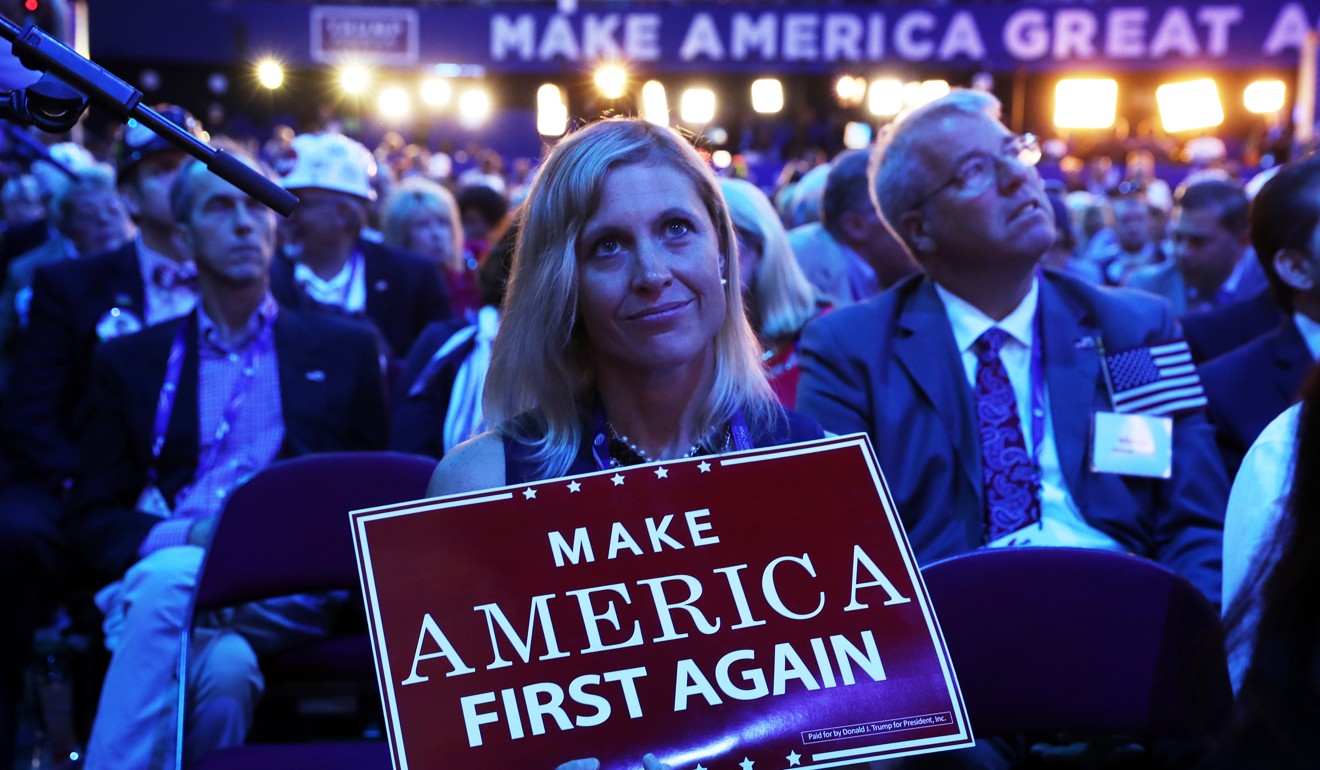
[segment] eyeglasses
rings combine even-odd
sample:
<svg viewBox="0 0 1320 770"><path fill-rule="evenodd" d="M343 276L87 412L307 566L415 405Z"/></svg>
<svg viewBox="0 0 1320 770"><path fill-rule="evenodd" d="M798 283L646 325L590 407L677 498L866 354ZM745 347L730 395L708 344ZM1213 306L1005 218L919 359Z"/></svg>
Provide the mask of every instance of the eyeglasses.
<svg viewBox="0 0 1320 770"><path fill-rule="evenodd" d="M1007 138L998 154L979 151L965 157L952 177L925 195L909 209L914 210L923 206L937 195L950 187L956 186L970 194L978 194L988 189L998 181L999 164L1011 158L1028 167L1033 167L1039 162L1042 154L1037 137L1029 132Z"/></svg>

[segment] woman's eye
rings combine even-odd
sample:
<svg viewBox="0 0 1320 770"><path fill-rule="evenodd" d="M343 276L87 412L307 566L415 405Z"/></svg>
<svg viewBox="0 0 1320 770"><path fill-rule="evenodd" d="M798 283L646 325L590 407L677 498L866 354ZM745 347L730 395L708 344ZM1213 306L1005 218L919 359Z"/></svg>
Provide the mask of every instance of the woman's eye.
<svg viewBox="0 0 1320 770"><path fill-rule="evenodd" d="M685 235L693 230L691 223L686 220L680 219L674 219L666 223L666 231L669 236L678 236Z"/></svg>
<svg viewBox="0 0 1320 770"><path fill-rule="evenodd" d="M607 256L617 253L621 248L618 241L609 239L598 241L594 250L594 254L600 256Z"/></svg>

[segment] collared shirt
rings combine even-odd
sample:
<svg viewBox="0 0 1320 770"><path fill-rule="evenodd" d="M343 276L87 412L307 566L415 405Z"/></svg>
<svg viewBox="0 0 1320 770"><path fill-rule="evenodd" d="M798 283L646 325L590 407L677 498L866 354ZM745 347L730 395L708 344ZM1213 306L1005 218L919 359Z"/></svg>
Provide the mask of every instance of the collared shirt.
<svg viewBox="0 0 1320 770"><path fill-rule="evenodd" d="M1040 477L1041 522L1039 527L1029 527L989 543L991 547L1014 545L1046 545L1096 548L1119 551L1125 550L1117 541L1088 524L1082 516L1067 486L1059 460L1050 412L1048 388L1042 381L1044 408L1042 413L1031 413L1031 348L1037 343L1035 319L1039 302L1039 280L1034 278L1031 287L1021 303L1001 321L996 322L976 307L936 283L935 288L944 305L961 358L969 385L974 389L978 360L974 347L977 340L991 327L998 326L1010 335L999 353L1014 391L1024 436L1031 451L1034 420L1043 420L1042 440L1037 455Z"/></svg>
<svg viewBox="0 0 1320 770"><path fill-rule="evenodd" d="M364 258L360 251L355 251L337 274L329 279L322 279L309 267L301 261L295 264L294 273L295 282L305 291L309 298L321 304L339 307L349 313L364 313L366 309L366 284Z"/></svg>
<svg viewBox="0 0 1320 770"><path fill-rule="evenodd" d="M853 301L862 301L880 292L881 288L875 269L865 259L849 246L837 240L840 251L847 257L847 270L850 289Z"/></svg>
<svg viewBox="0 0 1320 770"><path fill-rule="evenodd" d="M187 314L196 306L196 268L192 261L180 263L146 246L139 232L135 239L144 289L145 313L145 324L152 325Z"/></svg>
<svg viewBox="0 0 1320 770"><path fill-rule="evenodd" d="M1299 312L1293 312L1293 321L1304 341L1313 360L1320 361L1320 323Z"/></svg>
<svg viewBox="0 0 1320 770"><path fill-rule="evenodd" d="M198 469L193 481L177 495L171 517L155 525L139 549L140 557L167 546L185 544L193 521L218 514L234 489L277 457L284 435L278 364L273 328L279 307L269 293L249 322L245 334L230 346L221 341L215 324L199 305L198 310ZM233 421L223 430L222 423L228 415Z"/></svg>

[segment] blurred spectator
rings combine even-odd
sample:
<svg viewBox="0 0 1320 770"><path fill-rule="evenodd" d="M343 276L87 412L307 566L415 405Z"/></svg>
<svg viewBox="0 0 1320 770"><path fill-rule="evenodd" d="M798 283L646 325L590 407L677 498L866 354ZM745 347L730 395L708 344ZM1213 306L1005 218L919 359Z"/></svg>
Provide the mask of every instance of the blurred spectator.
<svg viewBox="0 0 1320 770"><path fill-rule="evenodd" d="M476 271L476 285L480 293L480 308L467 316L431 324L422 334L408 355L393 401L390 438L390 449L428 455L439 459L454 446L486 429L483 401L485 377L490 358L490 347L499 328L500 314L519 229L518 215L516 209L497 230L494 244Z"/></svg>
<svg viewBox="0 0 1320 770"><path fill-rule="evenodd" d="M1242 186L1213 178L1182 186L1177 195L1172 228L1175 260L1149 267L1131 274L1127 285L1158 294L1172 302L1176 315L1223 306L1255 295L1266 287L1266 278L1250 246L1247 214L1248 202Z"/></svg>
<svg viewBox="0 0 1320 770"><path fill-rule="evenodd" d="M1270 331L1202 367L1202 378L1209 404L1208 412L1230 477L1235 473L1244 454L1267 424L1296 400L1307 373L1320 356L1320 285L1315 268L1320 261L1320 162L1320 158L1314 157L1288 166L1264 186L1251 210L1250 235L1255 252L1268 256L1259 262L1286 317Z"/></svg>
<svg viewBox="0 0 1320 770"><path fill-rule="evenodd" d="M451 311L458 317L480 307L476 279L477 260L465 252L463 230L456 199L447 189L422 177L415 176L405 180L395 188L382 207L382 228L385 245L414 252L433 258L446 280Z"/></svg>
<svg viewBox="0 0 1320 770"><path fill-rule="evenodd" d="M765 350L763 358L771 385L781 404L788 408L795 408L799 374L797 344L805 324L829 307L829 303L808 280L797 261L777 213L768 198L753 183L738 179L720 179L720 186L728 206L737 239L737 257L740 282L749 320Z"/></svg>
<svg viewBox="0 0 1320 770"><path fill-rule="evenodd" d="M861 150L843 152L828 168L821 204L821 220L791 229L789 233L789 242L806 277L832 305L839 307L870 297L918 269L882 221L870 196L867 178L868 152Z"/></svg>
<svg viewBox="0 0 1320 770"><path fill-rule="evenodd" d="M1093 283L1101 283L1100 269L1095 263L1080 259L1077 255L1077 239L1073 229L1071 217L1066 205L1060 195L1049 193L1049 198L1053 211L1056 235L1054 245L1047 251L1042 259L1042 265L1072 273Z"/></svg>
<svg viewBox="0 0 1320 770"><path fill-rule="evenodd" d="M370 182L377 166L366 148L340 133L298 135L292 144L297 156L293 167L282 179L282 184L300 199L290 219L290 235L296 247L297 260L278 259L271 269L272 293L286 307L327 309L371 322L377 330L391 358L404 355L427 324L450 316L442 278L430 259L366 240L361 237L374 191Z"/></svg>
<svg viewBox="0 0 1320 770"><path fill-rule="evenodd" d="M1113 286L1126 285L1131 274L1142 267L1164 263L1168 260L1161 247L1160 239L1153 231L1156 218L1143 193L1135 192L1111 199L1110 206L1113 213L1113 224L1110 231L1097 233L1088 245L1087 260L1097 265L1100 270L1103 284Z"/></svg>
<svg viewBox="0 0 1320 770"><path fill-rule="evenodd" d="M499 193L503 196L507 196L507 185L503 174L504 170L504 163L502 157L497 153L491 150L480 150L478 154L477 165L461 173L458 179L458 185L461 190L472 187L487 187ZM503 213L493 221L498 223Z"/></svg>
<svg viewBox="0 0 1320 770"><path fill-rule="evenodd" d="M470 258L479 261L490 247L490 234L503 220L509 209L508 199L500 190L484 185L479 184L472 186L461 186L457 198L462 224L464 239L464 246Z"/></svg>
<svg viewBox="0 0 1320 770"><path fill-rule="evenodd" d="M0 204L3 208L3 216L6 232L13 228L39 221L47 216L45 199L39 179L30 174L18 174L7 179L0 188Z"/></svg>

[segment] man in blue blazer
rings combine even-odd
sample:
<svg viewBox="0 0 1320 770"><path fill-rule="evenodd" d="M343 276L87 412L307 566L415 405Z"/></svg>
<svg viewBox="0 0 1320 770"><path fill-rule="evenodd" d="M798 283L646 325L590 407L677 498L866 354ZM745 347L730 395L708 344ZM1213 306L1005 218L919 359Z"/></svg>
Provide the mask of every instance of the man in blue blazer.
<svg viewBox="0 0 1320 770"><path fill-rule="evenodd" d="M1313 157L1286 166L1263 186L1252 205L1250 220L1251 240L1275 298L1283 310L1283 318L1272 331L1204 365L1203 379L1209 404L1208 411L1229 476L1234 477L1248 448L1271 421L1299 399L1299 391L1320 354L1320 239L1320 158Z"/></svg>
<svg viewBox="0 0 1320 770"><path fill-rule="evenodd" d="M1131 552L1148 557L1187 577L1213 601L1219 599L1222 522L1228 485L1214 451L1212 431L1200 412L1181 413L1173 419L1172 474L1166 479L1094 471L1091 435L1095 413L1113 411L1101 358L1169 341L1179 334L1170 307L1159 298L1123 290L1101 289L1038 265L1055 238L1052 212L1034 165L1039 156L1033 136L1014 136L998 121L999 103L983 92L957 91L900 119L873 165L873 194L881 212L924 270L871 300L831 313L808 326L802 342L799 408L834 433L868 432L918 558L923 563L990 545L1071 545Z"/></svg>
<svg viewBox="0 0 1320 770"><path fill-rule="evenodd" d="M314 452L385 448L387 429L384 382L375 337L358 323L279 307L270 293L268 275L275 242L275 214L191 160L180 172L169 197L179 225L178 239L196 259L199 288L198 307L186 316L107 343L96 351L90 397L92 416L81 443L83 461L65 525L77 560L101 587L95 602L105 614L106 647L113 652L86 758L87 769L148 770L172 757L179 635L211 531L230 494L248 477L277 459ZM323 631L334 621L336 600L324 597L294 597L203 625L193 647L185 752L190 762L210 749L243 742L262 683L255 655ZM233 153L255 166L237 147Z"/></svg>

